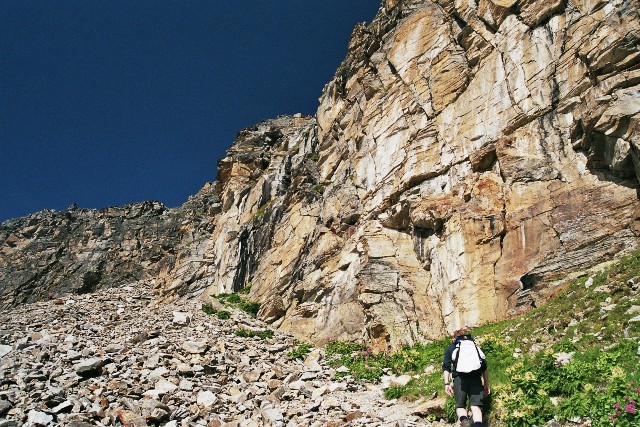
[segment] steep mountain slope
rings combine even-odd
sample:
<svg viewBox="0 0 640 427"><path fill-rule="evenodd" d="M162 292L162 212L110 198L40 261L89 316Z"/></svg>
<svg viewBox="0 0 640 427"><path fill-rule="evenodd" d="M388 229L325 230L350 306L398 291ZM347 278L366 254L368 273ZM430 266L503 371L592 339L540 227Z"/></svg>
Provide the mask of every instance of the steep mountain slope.
<svg viewBox="0 0 640 427"><path fill-rule="evenodd" d="M638 246L638 150L640 146L640 20L637 3L630 0L488 0L470 1L424 0L384 1L374 22L355 28L347 57L325 89L315 118L282 116L243 130L219 166L218 180L188 202L202 208L170 210L166 215L180 224L179 235L172 235L166 255L144 274L156 278L155 291L166 300L181 296L237 291L251 284L250 296L263 304L258 316L281 329L322 344L332 338L369 340L378 349L435 338L462 325L499 320L530 305L550 292L547 284L569 272L584 269ZM0 279L2 290L36 288L43 282L15 281L14 271L20 245L3 236Z"/></svg>
<svg viewBox="0 0 640 427"><path fill-rule="evenodd" d="M194 287L209 286L207 293L237 290L251 281L253 297L263 302L262 317L283 329L322 342L332 338L369 338L382 347L434 337L462 325L496 320L543 295L544 283L569 272L594 265L637 245L637 160L639 95L638 9L632 2L517 2L504 7L493 2L386 2L373 23L355 28L347 58L322 94L316 125L299 143L285 138L273 147L281 156L252 182L244 169L221 183L223 209L207 253L210 257ZM237 163L233 149L225 163ZM180 275L172 277L173 283L183 281Z"/></svg>

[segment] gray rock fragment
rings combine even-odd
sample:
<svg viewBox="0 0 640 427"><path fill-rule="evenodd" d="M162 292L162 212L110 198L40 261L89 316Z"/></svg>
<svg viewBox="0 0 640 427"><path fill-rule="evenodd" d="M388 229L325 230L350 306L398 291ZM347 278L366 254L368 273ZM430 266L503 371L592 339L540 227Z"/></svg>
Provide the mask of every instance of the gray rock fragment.
<svg viewBox="0 0 640 427"><path fill-rule="evenodd" d="M73 403L67 400L65 400L65 401L52 408L47 412L49 412L53 414L58 414L58 413L70 411L73 407Z"/></svg>
<svg viewBox="0 0 640 427"><path fill-rule="evenodd" d="M43 412L35 410L31 410L28 414L26 426L46 426L54 421L54 417Z"/></svg>
<svg viewBox="0 0 640 427"><path fill-rule="evenodd" d="M191 316L190 313L175 311L173 311L173 319L172 323L175 325L181 326L185 326L189 324L191 320Z"/></svg>
<svg viewBox="0 0 640 427"><path fill-rule="evenodd" d="M208 346L206 341L185 341L182 345L182 349L188 353L193 354L202 354L207 350Z"/></svg>
<svg viewBox="0 0 640 427"><path fill-rule="evenodd" d="M217 401L218 400L214 394L211 391L207 390L206 391L202 391L198 393L197 400L197 404L205 408L209 408L214 405Z"/></svg>
<svg viewBox="0 0 640 427"><path fill-rule="evenodd" d="M0 400L0 415L2 415L7 412L12 408L12 404L9 402L5 400Z"/></svg>
<svg viewBox="0 0 640 427"><path fill-rule="evenodd" d="M13 350L13 347L9 345L3 345L5 344L1 345L0 346L0 357L2 357L9 353Z"/></svg>
<svg viewBox="0 0 640 427"><path fill-rule="evenodd" d="M77 374L83 377L99 376L102 372L102 368L106 363L105 359L99 358L91 358L82 361L75 365L74 364L74 369Z"/></svg>

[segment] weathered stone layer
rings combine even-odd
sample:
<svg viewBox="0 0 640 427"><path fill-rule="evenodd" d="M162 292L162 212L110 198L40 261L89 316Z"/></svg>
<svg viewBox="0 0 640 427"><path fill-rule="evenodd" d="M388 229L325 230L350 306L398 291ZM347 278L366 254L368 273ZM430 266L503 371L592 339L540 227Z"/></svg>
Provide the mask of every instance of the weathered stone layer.
<svg viewBox="0 0 640 427"><path fill-rule="evenodd" d="M637 161L640 88L637 6L630 1L572 2L518 2L508 5L486 2L409 1L384 5L373 23L355 28L348 56L323 93L317 115L317 128L298 149L270 166L243 197L230 205L263 199L244 212L265 220L241 221L240 239L212 242L216 250L240 254L251 252L258 234L267 249L253 252L241 281L236 273L244 255L211 263L231 270L218 276L207 292L231 291L251 282L252 296L264 303L261 316L283 329L322 342L331 339L368 339L381 348L435 337L461 326L504 318L549 281L609 259L618 252L637 247ZM283 179L297 174L308 177L308 182ZM264 188L280 188L266 197ZM308 194L311 184L318 194Z"/></svg>

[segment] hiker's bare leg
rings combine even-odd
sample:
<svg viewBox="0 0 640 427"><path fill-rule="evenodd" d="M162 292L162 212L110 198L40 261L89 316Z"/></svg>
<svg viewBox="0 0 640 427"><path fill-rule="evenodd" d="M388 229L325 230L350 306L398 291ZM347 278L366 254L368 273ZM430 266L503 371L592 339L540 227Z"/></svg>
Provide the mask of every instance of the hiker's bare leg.
<svg viewBox="0 0 640 427"><path fill-rule="evenodd" d="M463 416L467 417L468 413L466 408L456 408L456 413L458 417L459 418Z"/></svg>
<svg viewBox="0 0 640 427"><path fill-rule="evenodd" d="M478 406L471 406L471 410L474 423L475 422L481 422L483 421L482 414L482 409Z"/></svg>

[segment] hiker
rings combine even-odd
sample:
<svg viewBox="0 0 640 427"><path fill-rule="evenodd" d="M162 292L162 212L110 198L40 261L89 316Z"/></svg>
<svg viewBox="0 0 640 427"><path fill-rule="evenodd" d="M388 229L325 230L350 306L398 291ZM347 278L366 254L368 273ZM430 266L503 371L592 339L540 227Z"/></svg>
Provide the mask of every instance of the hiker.
<svg viewBox="0 0 640 427"><path fill-rule="evenodd" d="M454 395L456 403L456 413L460 421L461 427L483 427L482 408L484 395L490 395L487 367L484 355L475 342L472 336L468 334L470 328L463 328L454 332L452 342L445 351L442 366L446 393L450 396ZM467 399L468 397L474 424L470 423L467 410Z"/></svg>

